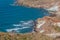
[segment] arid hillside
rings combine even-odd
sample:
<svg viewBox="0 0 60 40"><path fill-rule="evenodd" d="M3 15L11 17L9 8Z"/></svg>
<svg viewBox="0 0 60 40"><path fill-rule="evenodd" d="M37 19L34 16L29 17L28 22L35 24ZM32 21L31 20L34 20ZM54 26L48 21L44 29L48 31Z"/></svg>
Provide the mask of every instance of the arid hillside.
<svg viewBox="0 0 60 40"><path fill-rule="evenodd" d="M8 33L1 33L0 31L0 40L52 40L54 39L47 36L43 35L39 33L34 33L24 34L20 34Z"/></svg>
<svg viewBox="0 0 60 40"><path fill-rule="evenodd" d="M20 6L21 5L32 7L38 8L43 7L48 8L55 4L55 3L60 2L60 0L17 0L17 2Z"/></svg>

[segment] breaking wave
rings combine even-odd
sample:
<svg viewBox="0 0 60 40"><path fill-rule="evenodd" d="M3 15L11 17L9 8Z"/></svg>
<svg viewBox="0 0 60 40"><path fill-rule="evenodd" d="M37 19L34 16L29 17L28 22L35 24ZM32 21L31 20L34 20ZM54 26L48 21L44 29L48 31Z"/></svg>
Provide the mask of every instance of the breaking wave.
<svg viewBox="0 0 60 40"><path fill-rule="evenodd" d="M27 28L30 28L28 27L25 27L21 28L14 28L5 30L8 32L11 32L16 31L14 32L19 32L19 30Z"/></svg>
<svg viewBox="0 0 60 40"><path fill-rule="evenodd" d="M32 20L28 20L30 21L21 21L17 24L13 24L14 28L8 29L5 30L8 32L14 32L12 31L16 32L19 32L23 30L25 31L32 31L33 29L34 25L34 21ZM31 28L32 30L30 30ZM27 30L27 29L28 29L29 30Z"/></svg>
<svg viewBox="0 0 60 40"><path fill-rule="evenodd" d="M34 23L31 19L30 21L20 21L19 24L13 24L13 26L20 26L25 27L23 26L27 27L25 26L30 26L34 25Z"/></svg>

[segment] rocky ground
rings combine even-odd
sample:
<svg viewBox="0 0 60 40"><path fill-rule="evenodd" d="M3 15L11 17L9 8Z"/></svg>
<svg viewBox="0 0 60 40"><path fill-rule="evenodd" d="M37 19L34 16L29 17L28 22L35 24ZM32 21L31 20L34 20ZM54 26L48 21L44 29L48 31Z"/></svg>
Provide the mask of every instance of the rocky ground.
<svg viewBox="0 0 60 40"><path fill-rule="evenodd" d="M21 34L9 33L1 33L0 31L0 40L55 40L52 38L39 33L33 33L25 34Z"/></svg>

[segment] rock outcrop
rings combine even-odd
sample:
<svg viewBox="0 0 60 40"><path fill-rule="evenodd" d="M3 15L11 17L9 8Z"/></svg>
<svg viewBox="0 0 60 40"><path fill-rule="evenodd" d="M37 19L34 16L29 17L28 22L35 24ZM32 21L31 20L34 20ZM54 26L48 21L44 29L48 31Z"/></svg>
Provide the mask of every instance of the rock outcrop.
<svg viewBox="0 0 60 40"><path fill-rule="evenodd" d="M60 20L54 17L52 17L46 16L42 18L38 18L37 21L36 27L36 31L39 31L37 32L44 30L45 33L57 32L54 28L56 27L60 27Z"/></svg>
<svg viewBox="0 0 60 40"><path fill-rule="evenodd" d="M36 24L36 27L35 30L36 32L42 33L46 35L46 34L50 34L51 37L51 34L55 33L54 34L60 33L60 20L57 18L56 17L49 17L49 16L46 16L42 18L39 18L36 20L37 24ZM55 35L54 37L59 35ZM59 36L60 36L60 35Z"/></svg>

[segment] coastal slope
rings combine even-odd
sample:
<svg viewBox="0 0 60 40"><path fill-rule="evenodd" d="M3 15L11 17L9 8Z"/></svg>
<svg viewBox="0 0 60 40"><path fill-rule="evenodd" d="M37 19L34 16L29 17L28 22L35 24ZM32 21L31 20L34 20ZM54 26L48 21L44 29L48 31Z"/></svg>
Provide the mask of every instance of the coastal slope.
<svg viewBox="0 0 60 40"><path fill-rule="evenodd" d="M60 0L18 0L16 1L18 5L21 5L31 7L40 8L41 7L48 8L52 6L56 3L59 3L60 1Z"/></svg>

